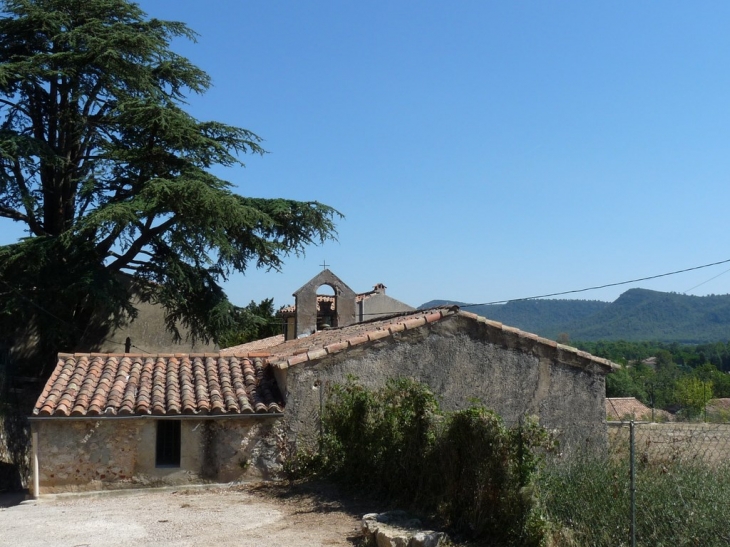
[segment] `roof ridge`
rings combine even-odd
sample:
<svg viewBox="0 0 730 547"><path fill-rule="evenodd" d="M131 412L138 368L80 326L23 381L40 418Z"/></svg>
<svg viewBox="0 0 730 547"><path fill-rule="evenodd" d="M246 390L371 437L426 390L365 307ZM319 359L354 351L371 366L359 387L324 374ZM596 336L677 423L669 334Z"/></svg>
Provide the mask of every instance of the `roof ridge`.
<svg viewBox="0 0 730 547"><path fill-rule="evenodd" d="M519 338L528 339L553 348L559 351L568 352L574 354L578 357L609 367L612 371L617 369L619 365L607 359L596 356L572 346L566 345L514 327L504 325L500 322L487 319L487 318L471 312L459 310L456 315L468 318L495 328L515 334Z"/></svg>
<svg viewBox="0 0 730 547"><path fill-rule="evenodd" d="M383 327L357 334L339 341L328 344L322 347L303 351L299 354L270 361L271 366L278 369L286 369L294 365L321 358L354 347L378 340L393 336L397 333L437 322L446 317L456 315L457 310L441 307L437 310L427 314L422 310L395 315L390 317L409 316L418 316L413 318L383 326Z"/></svg>
<svg viewBox="0 0 730 547"><path fill-rule="evenodd" d="M521 342L531 342L550 349L557 354L563 354L569 359L578 359L583 362L594 363L613 371L617 369L618 365L606 359L598 357L574 347L562 344L526 331L491 320L471 312L461 310L458 305L441 305L425 309L399 313L386 317L381 317L373 321L374 325L390 319L392 321L363 332L356 332L350 336L322 346L307 349L303 348L295 353L281 354L268 361L276 369L286 369L293 366L322 358L361 345L394 336L398 332L410 330L439 321L445 317L458 316L484 325L488 328L494 329L516 337ZM345 330L351 326L346 326L331 330ZM367 325L366 321L359 325Z"/></svg>

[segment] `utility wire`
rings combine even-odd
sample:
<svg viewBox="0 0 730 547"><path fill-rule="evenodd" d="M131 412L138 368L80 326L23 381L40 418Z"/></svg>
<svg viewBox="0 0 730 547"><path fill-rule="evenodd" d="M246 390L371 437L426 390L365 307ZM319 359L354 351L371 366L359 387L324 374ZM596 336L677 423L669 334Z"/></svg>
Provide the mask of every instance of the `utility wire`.
<svg viewBox="0 0 730 547"><path fill-rule="evenodd" d="M730 268L717 275L685 291L684 290L684 294L693 290L723 275L728 272L730 272Z"/></svg>
<svg viewBox="0 0 730 547"><path fill-rule="evenodd" d="M730 259L726 259L721 261L660 274L624 281L579 289L540 295L481 303L463 304L459 304L459 308L466 308L480 306L504 304L510 302L514 302L530 300L583 292L622 285L665 277L687 272L706 268L722 264L730 263ZM396 311L371 313L366 313L362 315L379 315L405 313L401 310ZM702 283L703 284L722 275L730 270L726 271ZM701 285L698 285L689 290L691 290Z"/></svg>
<svg viewBox="0 0 730 547"><path fill-rule="evenodd" d="M461 308L485 305L505 304L504 303L537 299L583 292L622 285L665 277L718 265L728 263L730 263L730 259L726 259L721 261L703 265L651 276L624 281L596 286L579 289L560 292L507 300L496 301L478 304L468 304L460 305Z"/></svg>
<svg viewBox="0 0 730 547"><path fill-rule="evenodd" d="M670 276L723 264L730 263L730 259L726 259L721 261L674 271L645 277L618 282L572 290L539 295L505 300L494 301L483 303L461 304L459 308L466 308L480 306L504 304L510 302L515 302L559 296L584 292L605 288L618 286ZM0 282L4 284L11 290L40 310L59 321L73 327L66 321L62 320L27 297L8 284L5 280L0 279ZM404 313L403 310L388 312L366 313L361 315L383 315ZM688 290L692 290L730 271L729 269ZM276 319L267 319L266 322L270 324L279 324L283 326L287 324ZM150 353L143 349L133 345L132 347L146 353ZM103 340L113 343L118 344L118 342L104 338Z"/></svg>
<svg viewBox="0 0 730 547"><path fill-rule="evenodd" d="M655 275L630 280L578 289L534 296L488 302L484 303L460 304L459 307L464 308L488 305L504 304L510 302L516 302L578 293L605 288L623 285L670 276L723 264L730 263L730 259L726 259L721 261ZM392 311L367 313L363 313L364 316L371 316L375 315L379 316L406 313L402 310ZM692 288L691 290L724 274L730 271L730 268L720 274ZM270 322L273 324L278 321L274 320Z"/></svg>

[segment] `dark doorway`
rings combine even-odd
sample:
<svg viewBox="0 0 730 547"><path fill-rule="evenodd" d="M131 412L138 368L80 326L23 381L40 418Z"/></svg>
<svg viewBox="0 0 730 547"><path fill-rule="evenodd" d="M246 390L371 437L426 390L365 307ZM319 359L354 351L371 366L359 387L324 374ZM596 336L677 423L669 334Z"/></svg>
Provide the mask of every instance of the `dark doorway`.
<svg viewBox="0 0 730 547"><path fill-rule="evenodd" d="M156 449L156 467L180 467L181 449L181 421L177 420L159 420L157 424Z"/></svg>

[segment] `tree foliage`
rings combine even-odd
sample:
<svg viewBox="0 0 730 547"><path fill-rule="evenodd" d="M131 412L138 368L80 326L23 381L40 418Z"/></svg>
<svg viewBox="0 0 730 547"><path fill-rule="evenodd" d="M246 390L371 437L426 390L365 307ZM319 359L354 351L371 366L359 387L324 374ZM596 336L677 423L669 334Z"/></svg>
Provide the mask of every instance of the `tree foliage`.
<svg viewBox="0 0 730 547"><path fill-rule="evenodd" d="M231 184L210 173L212 167L238 165L240 153L264 154L259 137L254 132L215 121L200 121L184 111L186 94L202 94L210 87L209 75L169 48L173 38L195 39L196 34L183 23L148 19L136 4L123 0L2 0L0 22L0 217L23 224L30 237L0 248L0 314L8 327L34 319L46 346L72 348L92 313L102 307L114 315L135 314L129 298L129 279L146 300L164 305L168 327L174 332L180 321L196 336L215 337L232 325L231 307L219 284L229 274L252 266L279 269L288 253L301 253L307 245L333 238L338 212L320 203L246 197L233 193Z"/></svg>
<svg viewBox="0 0 730 547"><path fill-rule="evenodd" d="M227 332L222 335L219 341L221 347L230 347L273 336L283 334L283 319L275 312L273 298L263 299L259 304L252 300L246 307L236 307L233 312L233 325Z"/></svg>
<svg viewBox="0 0 730 547"><path fill-rule="evenodd" d="M707 401L713 397L730 398L730 344L723 342L695 345L667 344L652 342L599 341L595 342L582 342L575 344L581 349L624 365L620 370L609 375L606 380L607 397L633 396L649 406L672 411L682 410L684 417L697 417Z"/></svg>
<svg viewBox="0 0 730 547"><path fill-rule="evenodd" d="M708 381L704 381L695 376L686 376L677 380L676 385L676 396L678 401L682 406L682 408L688 417L698 416L705 407L707 403L713 396L712 382Z"/></svg>

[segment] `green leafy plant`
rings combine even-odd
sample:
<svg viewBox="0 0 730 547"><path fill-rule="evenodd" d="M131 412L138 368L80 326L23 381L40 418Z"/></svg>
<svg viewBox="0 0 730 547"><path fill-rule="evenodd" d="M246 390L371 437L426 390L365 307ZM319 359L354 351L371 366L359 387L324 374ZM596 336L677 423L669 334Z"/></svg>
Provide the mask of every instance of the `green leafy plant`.
<svg viewBox="0 0 730 547"><path fill-rule="evenodd" d="M496 414L479 405L453 414L442 412L434 395L426 386L408 379L390 380L383 389L367 390L352 377L344 384L331 387L323 419L324 431L318 452L301 452L290 459L286 469L298 476L320 475L330 477L354 489L363 489L414 509L435 515L454 530L476 538L488 537L512 545L538 545L545 528L534 493L534 477L543 461L544 454L555 446L549 434L534 418L526 417L521 423L509 429Z"/></svg>

